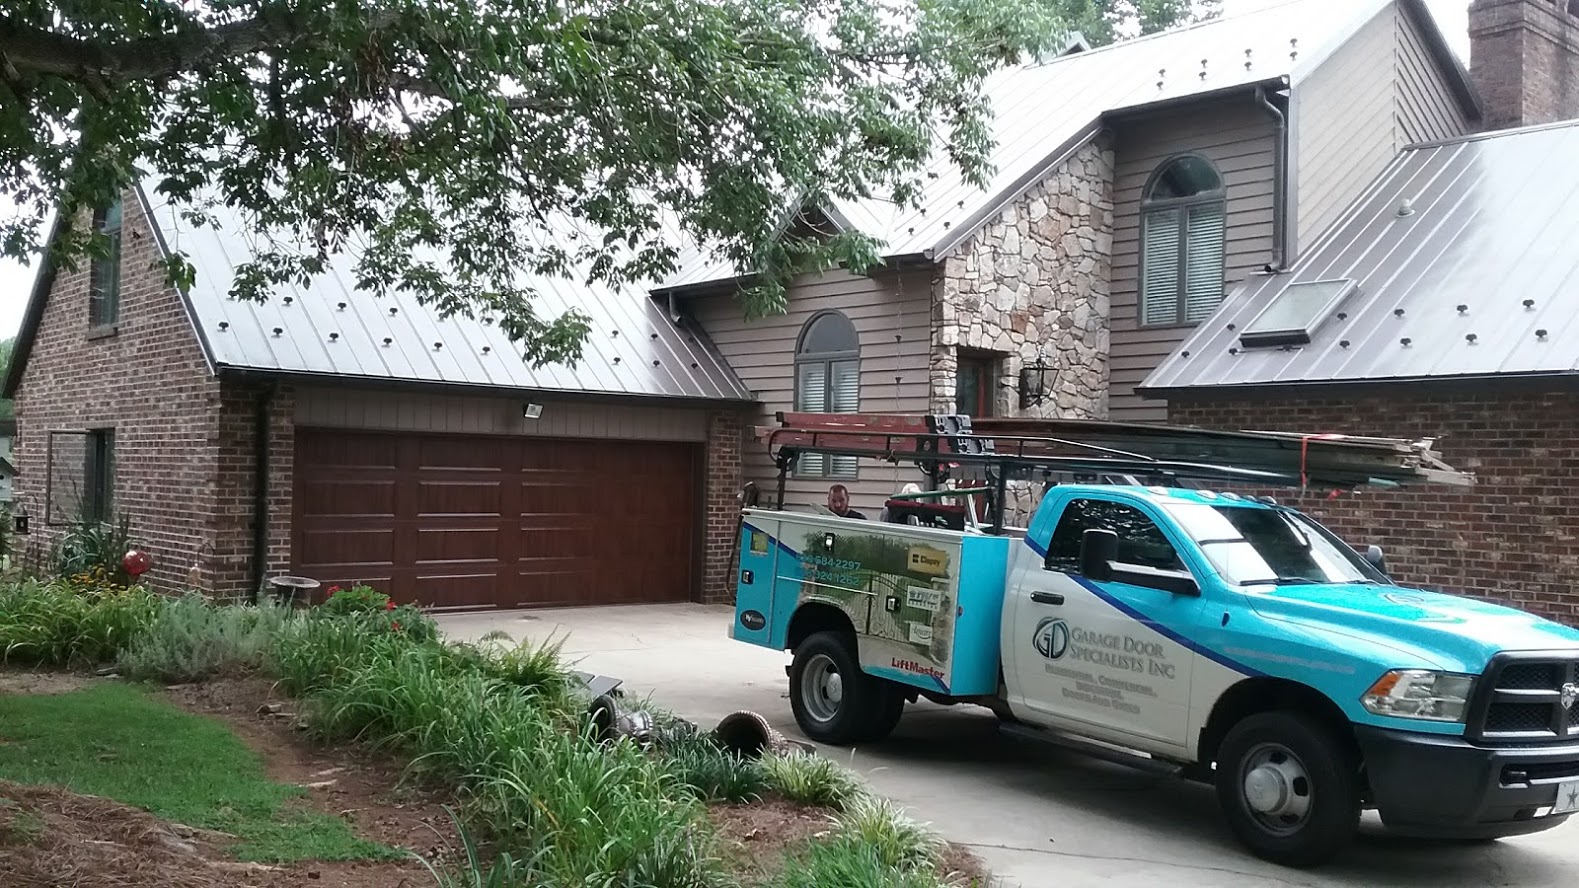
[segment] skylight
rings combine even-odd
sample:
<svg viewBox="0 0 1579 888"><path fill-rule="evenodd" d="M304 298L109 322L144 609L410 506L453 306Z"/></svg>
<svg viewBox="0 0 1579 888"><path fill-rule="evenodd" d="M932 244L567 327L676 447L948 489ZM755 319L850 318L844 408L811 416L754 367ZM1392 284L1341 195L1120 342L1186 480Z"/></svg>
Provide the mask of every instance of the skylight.
<svg viewBox="0 0 1579 888"><path fill-rule="evenodd" d="M1339 305L1355 288L1355 280L1345 278L1291 284L1278 294L1244 329L1240 337L1240 344L1247 348L1262 346L1302 345L1310 343L1314 334Z"/></svg>

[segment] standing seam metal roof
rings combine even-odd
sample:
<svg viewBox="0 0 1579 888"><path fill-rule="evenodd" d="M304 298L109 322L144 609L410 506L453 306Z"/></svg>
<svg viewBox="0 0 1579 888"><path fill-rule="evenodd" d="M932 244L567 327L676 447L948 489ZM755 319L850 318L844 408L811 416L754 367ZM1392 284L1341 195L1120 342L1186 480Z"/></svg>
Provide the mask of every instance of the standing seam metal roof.
<svg viewBox="0 0 1579 888"><path fill-rule="evenodd" d="M1289 272L1250 278L1146 379L1140 390L1159 394L1184 389L1579 373L1579 253L1573 239L1579 221L1579 120L1559 124L1493 133L1405 149ZM1305 346L1244 349L1236 332L1295 282L1350 277L1359 284Z"/></svg>
<svg viewBox="0 0 1579 888"><path fill-rule="evenodd" d="M352 256L340 253L308 287L277 287L267 304L243 303L227 296L237 267L256 254L248 228L234 210L221 206L208 211L219 223L216 228L186 226L170 204L154 200L156 177L144 182L142 199L168 248L185 251L199 274L187 296L194 320L215 367L285 373L495 387L522 390L743 402L756 400L701 330L671 321L665 309L638 289L620 292L607 286L559 278L533 277L534 309L546 319L576 308L589 317L591 329L579 362L533 368L497 325L458 316L441 319L436 308L423 306L410 294L393 293L380 299L356 291Z"/></svg>
<svg viewBox="0 0 1579 888"><path fill-rule="evenodd" d="M970 185L945 156L928 165L928 183L919 210L908 210L882 199L837 202L831 211L859 230L882 241L886 257L919 255L931 258L973 229L1095 133L1104 115L1197 96L1278 81L1296 85L1364 25L1395 0L1287 0L1270 6L995 73L984 86L992 101L995 146L989 161L996 171L985 189ZM668 290L719 282L741 276L728 260L694 246L682 255L681 265L658 289ZM1422 7L1419 0L1397 0Z"/></svg>

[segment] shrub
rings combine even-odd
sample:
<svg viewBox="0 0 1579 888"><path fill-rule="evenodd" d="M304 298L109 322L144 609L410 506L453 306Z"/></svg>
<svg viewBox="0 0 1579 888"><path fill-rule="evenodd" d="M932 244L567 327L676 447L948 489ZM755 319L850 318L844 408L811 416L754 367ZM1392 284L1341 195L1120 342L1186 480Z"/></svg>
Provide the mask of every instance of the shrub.
<svg viewBox="0 0 1579 888"><path fill-rule="evenodd" d="M919 870L934 868L942 855L942 842L925 827L908 816L890 800L865 794L847 803L844 811L835 818L840 838L873 849L884 866L901 870Z"/></svg>
<svg viewBox="0 0 1579 888"><path fill-rule="evenodd" d="M327 739L357 739L411 756L414 767L458 784L472 819L526 852L522 860L534 886L662 885L677 888L709 888L723 883L721 864L713 857L703 808L671 771L629 742L598 747L586 733L568 730L539 697L490 673L514 671L478 652L434 642L414 643L402 635L369 633L360 619L331 617L304 621L282 633L275 660L287 685L313 689L306 703L313 732Z"/></svg>
<svg viewBox="0 0 1579 888"><path fill-rule="evenodd" d="M319 607L322 613L341 616L357 613L369 613L385 610L391 608L390 597L366 585L356 585L347 590L334 586L329 589L329 598Z"/></svg>
<svg viewBox="0 0 1579 888"><path fill-rule="evenodd" d="M828 888L832 886L860 886L864 888L940 888L942 881L930 870L900 870L887 866L876 849L843 837L829 841L813 843L805 852L790 859L773 884L774 888Z"/></svg>
<svg viewBox="0 0 1579 888"><path fill-rule="evenodd" d="M74 577L91 573L97 568L112 584L122 586L130 584L131 580L122 567L122 560L126 552L135 546L130 530L129 517L123 514L118 520L99 522L80 515L53 547L52 558L57 576Z"/></svg>
<svg viewBox="0 0 1579 888"><path fill-rule="evenodd" d="M66 583L25 581L0 586L0 660L10 663L62 667L95 665L112 659L154 620L161 606L160 597L139 587L108 592L79 593Z"/></svg>
<svg viewBox="0 0 1579 888"><path fill-rule="evenodd" d="M755 761L745 759L722 748L704 736L672 739L662 752L665 764L681 783L703 801L747 802L759 799L766 786L766 779Z"/></svg>
<svg viewBox="0 0 1579 888"><path fill-rule="evenodd" d="M841 810L864 794L863 786L855 774L832 760L798 750L785 753L764 755L759 764L767 788L777 792L790 801Z"/></svg>
<svg viewBox="0 0 1579 888"><path fill-rule="evenodd" d="M128 676L136 679L175 682L197 681L228 672L249 671L263 665L268 649L290 613L288 609L274 604L213 606L198 594L192 593L167 603L145 631L136 636L118 658L117 665Z"/></svg>

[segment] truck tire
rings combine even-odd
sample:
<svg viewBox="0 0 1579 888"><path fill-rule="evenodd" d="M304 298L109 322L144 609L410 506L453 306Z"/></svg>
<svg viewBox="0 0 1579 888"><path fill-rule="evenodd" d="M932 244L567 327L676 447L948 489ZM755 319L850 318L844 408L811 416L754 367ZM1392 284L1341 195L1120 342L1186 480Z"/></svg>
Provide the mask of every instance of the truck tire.
<svg viewBox="0 0 1579 888"><path fill-rule="evenodd" d="M906 700L901 687L887 680L866 675L867 680L873 684L875 701L862 739L866 742L875 742L883 740L891 734L901 717Z"/></svg>
<svg viewBox="0 0 1579 888"><path fill-rule="evenodd" d="M1287 866L1302 868L1318 865L1337 855L1353 840L1358 828L1360 809L1357 760L1351 746L1320 722L1299 712L1277 711L1251 715L1232 727L1219 748L1216 788L1220 804L1236 837L1259 857Z"/></svg>
<svg viewBox="0 0 1579 888"><path fill-rule="evenodd" d="M852 637L845 633L825 631L813 634L795 649L790 671L790 695L792 710L800 728L812 740L833 745L842 745L874 739L874 734L885 734L894 726L890 723L883 730L882 717L892 707L888 700L895 697L902 707L903 699L894 693L887 693L883 683L860 669ZM893 721L897 722L898 712L893 712Z"/></svg>

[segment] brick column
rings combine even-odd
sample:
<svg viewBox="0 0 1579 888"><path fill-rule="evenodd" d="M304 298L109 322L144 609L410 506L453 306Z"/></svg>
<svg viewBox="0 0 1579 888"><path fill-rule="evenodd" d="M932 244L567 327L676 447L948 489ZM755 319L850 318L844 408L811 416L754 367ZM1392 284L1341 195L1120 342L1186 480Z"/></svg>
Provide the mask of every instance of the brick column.
<svg viewBox="0 0 1579 888"><path fill-rule="evenodd" d="M217 515L213 533L213 545L204 565L203 587L217 596L249 600L253 594L256 506L256 410L263 388L226 384L221 399L216 486ZM282 574L290 568L291 521L293 514L292 466L294 451L294 396L289 386L282 386L272 396L269 415L266 577Z"/></svg>
<svg viewBox="0 0 1579 888"><path fill-rule="evenodd" d="M732 563L737 545L737 526L740 507L738 496L742 482L742 452L746 431L743 413L735 410L722 410L709 413L703 502L704 526L702 580L699 598L705 603L732 603L734 598Z"/></svg>

